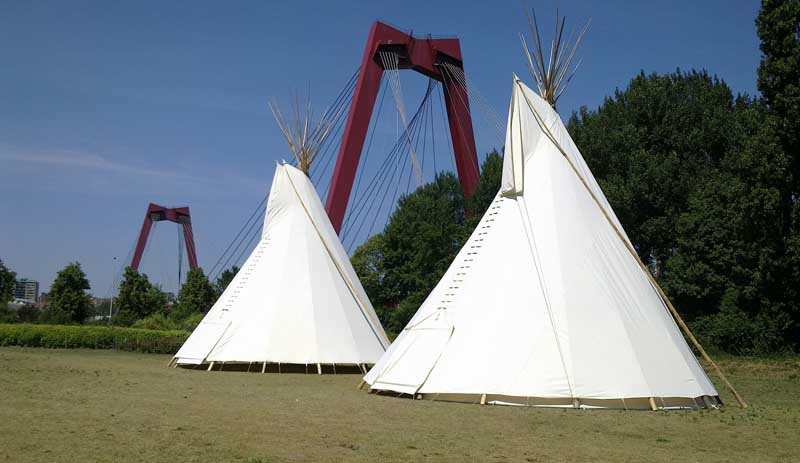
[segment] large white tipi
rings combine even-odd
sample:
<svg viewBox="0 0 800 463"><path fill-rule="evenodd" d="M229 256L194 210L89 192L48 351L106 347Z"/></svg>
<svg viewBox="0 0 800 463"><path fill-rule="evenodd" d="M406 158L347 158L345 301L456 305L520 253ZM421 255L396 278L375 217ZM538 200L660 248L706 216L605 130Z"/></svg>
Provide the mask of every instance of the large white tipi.
<svg viewBox="0 0 800 463"><path fill-rule="evenodd" d="M440 282L383 357L365 377L372 390L405 393L421 398L489 403L590 408L699 408L719 405L718 393L685 341L658 288L632 250L618 220L555 109L515 76L508 120L501 190Z"/></svg>
<svg viewBox="0 0 800 463"><path fill-rule="evenodd" d="M389 346L389 341L309 178L306 173L335 120L323 117L318 125L311 125L310 103L304 121L296 105L294 126L285 123L277 108L273 107L280 126L302 170L284 163L277 165L270 192L261 239L234 279L175 356L176 365L209 364L208 368L227 363L260 363L262 372L271 364L316 365L318 373L326 365L356 365L366 372L366 366L375 363Z"/></svg>

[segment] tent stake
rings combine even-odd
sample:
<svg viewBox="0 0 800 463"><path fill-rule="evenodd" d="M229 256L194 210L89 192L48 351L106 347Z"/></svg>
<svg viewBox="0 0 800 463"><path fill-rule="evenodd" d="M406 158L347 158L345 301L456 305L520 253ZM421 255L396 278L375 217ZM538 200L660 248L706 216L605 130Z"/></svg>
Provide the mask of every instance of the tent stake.
<svg viewBox="0 0 800 463"><path fill-rule="evenodd" d="M267 364L266 360L265 362L264 360L261 372L262 374L265 373L266 368Z"/></svg>
<svg viewBox="0 0 800 463"><path fill-rule="evenodd" d="M365 383L366 382L362 379L359 384L357 388L358 390L362 390Z"/></svg>
<svg viewBox="0 0 800 463"><path fill-rule="evenodd" d="M649 399L649 403L652 411L656 411L658 410L654 397L650 397Z"/></svg>
<svg viewBox="0 0 800 463"><path fill-rule="evenodd" d="M706 352L694 336L651 273L628 241L621 232L572 161L543 122L527 96L522 92L529 108L534 115L537 123L545 134L564 157L584 187L601 211L607 221L611 226L628 251L635 259L647 277L651 284L657 291L676 322L702 356L713 368L742 408L747 408L747 404L728 380L722 371ZM520 85L518 79L516 84Z"/></svg>
<svg viewBox="0 0 800 463"><path fill-rule="evenodd" d="M208 369L206 370L208 371L212 371L212 370L214 366L214 362L212 361L209 365Z"/></svg>

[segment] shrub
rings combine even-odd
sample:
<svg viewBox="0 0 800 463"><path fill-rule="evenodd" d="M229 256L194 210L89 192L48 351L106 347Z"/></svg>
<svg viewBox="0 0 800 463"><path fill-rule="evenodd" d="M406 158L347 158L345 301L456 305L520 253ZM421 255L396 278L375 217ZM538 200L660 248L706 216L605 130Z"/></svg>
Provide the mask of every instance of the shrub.
<svg viewBox="0 0 800 463"><path fill-rule="evenodd" d="M206 315L203 313L193 313L183 320L178 323L177 329L179 329L190 332L195 330L195 329Z"/></svg>
<svg viewBox="0 0 800 463"><path fill-rule="evenodd" d="M136 328L152 330L175 330L180 329L180 323L177 323L169 318L165 314L158 312L136 321L132 324L132 328Z"/></svg>
<svg viewBox="0 0 800 463"><path fill-rule="evenodd" d="M112 349L153 353L175 353L189 336L188 332L178 330L162 331L145 329L99 326L51 325L17 324L0 324L0 346L14 346L56 348L79 348Z"/></svg>

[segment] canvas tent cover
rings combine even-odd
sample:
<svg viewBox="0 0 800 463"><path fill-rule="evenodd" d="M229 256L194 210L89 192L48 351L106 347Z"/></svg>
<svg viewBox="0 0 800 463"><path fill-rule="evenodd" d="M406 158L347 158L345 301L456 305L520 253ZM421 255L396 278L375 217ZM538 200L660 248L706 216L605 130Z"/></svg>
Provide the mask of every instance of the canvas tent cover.
<svg viewBox="0 0 800 463"><path fill-rule="evenodd" d="M260 241L239 272L193 333L175 356L177 364L197 364L211 362L259 362L305 364L374 364L390 344L374 311L326 214L312 183L303 172L289 165L277 165L270 193L262 235Z"/></svg>
<svg viewBox="0 0 800 463"><path fill-rule="evenodd" d="M609 220L622 228L594 178L555 110L515 77L513 95L509 113L501 189L481 221L436 287L383 357L364 379L374 389L449 400L548 406L650 408L651 397L659 407L704 407L719 395L685 341L661 298L623 242L629 238L616 234ZM608 220L588 191L593 192L609 215Z"/></svg>

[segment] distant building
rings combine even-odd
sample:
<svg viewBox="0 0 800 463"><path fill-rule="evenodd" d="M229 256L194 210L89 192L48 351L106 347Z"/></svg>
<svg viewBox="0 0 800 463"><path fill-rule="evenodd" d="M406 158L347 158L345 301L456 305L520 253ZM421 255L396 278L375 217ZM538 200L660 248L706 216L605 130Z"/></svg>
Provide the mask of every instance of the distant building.
<svg viewBox="0 0 800 463"><path fill-rule="evenodd" d="M39 282L37 281L23 278L16 280L14 295L15 298L35 302L38 300L39 292Z"/></svg>

